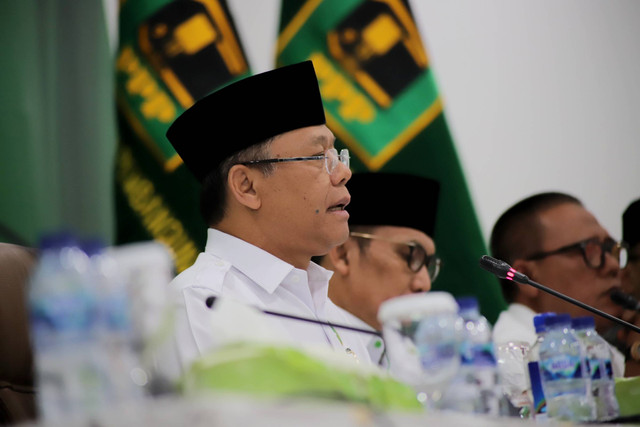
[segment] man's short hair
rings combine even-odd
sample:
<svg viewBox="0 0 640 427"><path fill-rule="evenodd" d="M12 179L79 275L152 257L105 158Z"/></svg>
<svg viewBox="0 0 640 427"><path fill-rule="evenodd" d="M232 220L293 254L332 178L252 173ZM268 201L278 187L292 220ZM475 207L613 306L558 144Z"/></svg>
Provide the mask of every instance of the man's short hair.
<svg viewBox="0 0 640 427"><path fill-rule="evenodd" d="M540 250L541 240L541 225L539 221L539 213L562 204L576 204L582 206L581 202L576 198L568 194L556 192L547 192L534 195L520 201L511 207L500 216L493 228L490 239L490 249L493 257L511 264L516 260L525 258ZM512 281L502 279L501 284L502 292L506 301L510 303L514 301L517 294L517 288Z"/></svg>
<svg viewBox="0 0 640 427"><path fill-rule="evenodd" d="M224 218L227 199L227 180L230 169L236 164L253 160L262 160L270 157L270 149L272 141L278 136L270 138L263 142L249 147L227 158L216 168L206 176L202 183L200 195L200 211L204 220L207 225L216 225ZM252 166L260 169L265 176L272 174L276 165L272 163L265 163Z"/></svg>

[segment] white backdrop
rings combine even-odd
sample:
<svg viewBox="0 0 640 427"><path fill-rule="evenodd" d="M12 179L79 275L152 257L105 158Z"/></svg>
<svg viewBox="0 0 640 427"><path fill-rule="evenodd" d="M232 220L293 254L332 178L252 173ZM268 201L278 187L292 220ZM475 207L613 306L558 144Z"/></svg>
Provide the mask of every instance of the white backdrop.
<svg viewBox="0 0 640 427"><path fill-rule="evenodd" d="M614 237L621 237L621 212L632 200L640 197L640 92L640 0L565 0L561 1L505 0L410 0L434 70L445 105L445 111L466 176L483 234L487 239L494 222L505 209L520 199L536 192L554 190L571 193L582 200ZM258 72L273 68L280 0L227 0L253 70ZM110 15L114 20L115 0L108 0Z"/></svg>
<svg viewBox="0 0 640 427"><path fill-rule="evenodd" d="M466 176L484 236L488 238L493 223L504 210L523 197L540 191L557 190L573 194L582 200L614 237L620 237L621 213L631 200L640 197L640 54L640 0L566 0L562 1L462 0L412 0L411 4L425 43L445 104L445 111ZM252 67L257 72L272 68L279 15L279 0L228 0Z"/></svg>

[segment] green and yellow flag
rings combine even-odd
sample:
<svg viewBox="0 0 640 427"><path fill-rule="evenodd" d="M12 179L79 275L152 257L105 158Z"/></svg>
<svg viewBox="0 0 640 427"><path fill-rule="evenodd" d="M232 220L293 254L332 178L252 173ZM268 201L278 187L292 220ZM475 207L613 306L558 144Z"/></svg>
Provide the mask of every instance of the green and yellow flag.
<svg viewBox="0 0 640 427"><path fill-rule="evenodd" d="M483 312L492 323L505 305L497 280L478 267L479 258L487 252L455 148L444 117L442 103L427 56L407 0L283 0L277 49L277 65L285 65L309 59L313 61L319 82L328 124L341 144L355 154L352 164L354 171L382 171L412 173L438 180L441 186L436 229L434 239L444 264L441 274L433 288L448 291L458 296L473 295L478 297Z"/></svg>
<svg viewBox="0 0 640 427"><path fill-rule="evenodd" d="M116 159L116 174L117 243L154 239L164 242L172 248L178 273L190 266L204 246L207 227L199 213L199 183L182 164L181 160L165 136L166 130L177 117L197 100L220 87L250 74L250 69L225 0L158 0L136 1L122 1L120 12L120 43L116 64L118 122L120 139Z"/></svg>

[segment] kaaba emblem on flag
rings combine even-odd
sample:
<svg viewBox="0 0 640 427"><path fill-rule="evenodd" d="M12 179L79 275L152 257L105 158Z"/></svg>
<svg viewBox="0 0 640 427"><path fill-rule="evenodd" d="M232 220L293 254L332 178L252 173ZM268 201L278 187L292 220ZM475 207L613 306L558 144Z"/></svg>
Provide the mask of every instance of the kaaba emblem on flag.
<svg viewBox="0 0 640 427"><path fill-rule="evenodd" d="M248 66L227 11L218 0L182 0L172 2L155 13L140 26L138 34L140 48L155 70L183 108L188 108L196 101L234 78L248 72Z"/></svg>
<svg viewBox="0 0 640 427"><path fill-rule="evenodd" d="M335 28L327 34L327 42L329 53L358 83L381 108L388 108L399 94L422 74L427 67L427 58L419 35L407 5L401 0L376 0L364 2L343 19Z"/></svg>

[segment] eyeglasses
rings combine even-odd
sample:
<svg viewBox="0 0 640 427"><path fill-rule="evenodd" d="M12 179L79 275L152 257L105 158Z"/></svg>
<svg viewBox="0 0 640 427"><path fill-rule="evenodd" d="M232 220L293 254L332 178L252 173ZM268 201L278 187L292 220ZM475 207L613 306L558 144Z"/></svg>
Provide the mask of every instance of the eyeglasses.
<svg viewBox="0 0 640 427"><path fill-rule="evenodd" d="M427 271L431 282L435 281L439 273L442 262L440 258L435 254L427 255L426 251L423 246L422 246L416 242L406 242L366 233L350 232L350 236L360 238L379 240L386 241L391 243L405 245L409 247L409 253L406 257L407 265L412 271L417 273L423 266L427 266Z"/></svg>
<svg viewBox="0 0 640 427"><path fill-rule="evenodd" d="M342 149L339 154L335 148L330 148L325 151L324 155L302 157L278 158L255 160L238 163L240 164L249 166L250 165L269 163L291 162L296 161L325 160L325 166L328 173L332 175L340 162L348 168L350 167L350 158L348 149Z"/></svg>
<svg viewBox="0 0 640 427"><path fill-rule="evenodd" d="M599 238L594 237L547 252L540 252L528 257L527 260L537 260L545 258L549 256L568 252L576 250L580 250L584 260L588 267L595 269L599 269L603 267L605 263L605 254L610 253L618 262L620 268L624 268L628 261L628 245L624 242L617 242L611 238L607 238L601 242Z"/></svg>

